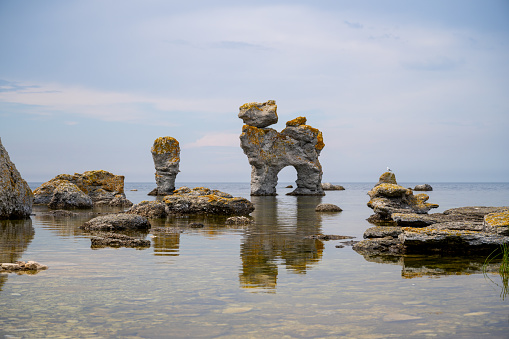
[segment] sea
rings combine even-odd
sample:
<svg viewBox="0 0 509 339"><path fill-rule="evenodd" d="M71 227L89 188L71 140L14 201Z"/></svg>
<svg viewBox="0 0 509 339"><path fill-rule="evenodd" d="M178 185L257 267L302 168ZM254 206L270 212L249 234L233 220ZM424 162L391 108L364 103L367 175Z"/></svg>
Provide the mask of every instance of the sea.
<svg viewBox="0 0 509 339"><path fill-rule="evenodd" d="M332 182L346 187L344 191L327 191L324 197L299 197L285 195L292 190L283 182L277 185L278 196L269 197L250 197L250 183L178 183L178 187L207 187L249 199L255 206L252 225L226 225L224 216L183 216L151 221L153 227L167 227L169 232L130 232L131 236L150 240L150 248L92 248L91 234L78 227L95 216L120 210L104 208L80 212L78 217L60 218L45 215L46 207L36 206L29 221L0 221L0 263L33 260L50 267L35 274L0 274L0 338L359 338L509 338L509 299L507 282L493 267L483 272L484 256L443 257L438 255L387 257L361 255L352 249L351 241L362 241L364 231L372 225L366 219L372 214L367 193L376 183L352 183ZM427 200L440 206L431 213L464 206L509 206L509 183L429 183L433 188ZM146 194L155 187L155 183L126 182L125 189L126 197L134 203L157 199ZM320 203L331 203L343 208L340 213L317 213L314 208ZM315 235L339 235L353 238L338 240L318 240ZM405 187L414 187L417 183L399 183ZM202 223L203 228L191 227L191 223ZM33 190L42 183L29 183Z"/></svg>

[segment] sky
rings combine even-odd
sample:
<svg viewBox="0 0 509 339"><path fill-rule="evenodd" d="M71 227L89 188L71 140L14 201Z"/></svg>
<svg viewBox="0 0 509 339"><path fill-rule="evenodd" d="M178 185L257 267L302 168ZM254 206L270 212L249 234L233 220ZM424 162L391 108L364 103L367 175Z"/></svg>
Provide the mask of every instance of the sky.
<svg viewBox="0 0 509 339"><path fill-rule="evenodd" d="M242 103L277 101L279 122L271 127L282 131L286 122L299 116L307 116L307 123L323 132L325 146L319 159L323 167L323 182L375 182L389 166L400 182L509 182L509 0L430 0L426 1L380 0L247 1L97 0L30 0L18 1L0 0L0 139L25 181L47 181L59 174L101 169L123 176L127 182L152 182L155 171L150 149L155 139L164 135L178 139L181 149L179 182L249 182L251 169L238 139L244 122L236 116ZM296 180L294 168L284 168L278 180L288 182Z"/></svg>

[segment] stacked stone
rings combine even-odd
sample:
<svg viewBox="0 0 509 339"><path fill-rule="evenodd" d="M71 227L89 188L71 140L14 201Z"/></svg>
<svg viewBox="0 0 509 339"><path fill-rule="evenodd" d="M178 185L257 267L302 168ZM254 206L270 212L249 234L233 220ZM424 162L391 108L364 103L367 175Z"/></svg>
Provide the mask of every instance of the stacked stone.
<svg viewBox="0 0 509 339"><path fill-rule="evenodd" d="M321 182L323 172L318 157L324 146L322 132L306 124L306 117L299 117L286 123L286 128L280 132L266 127L278 122L277 107L274 100L270 100L264 103L247 103L241 106L238 117L245 123L240 138L242 148L247 157L252 168L251 177L251 195L258 196L276 195L277 175L284 167L293 166L297 172L296 189L288 195L324 195Z"/></svg>
<svg viewBox="0 0 509 339"><path fill-rule="evenodd" d="M180 152L179 142L171 137L167 136L158 138L155 140L151 151L156 171L155 176L157 187L153 191L148 194L152 195L167 195L172 194L175 189L175 183L176 177L179 172Z"/></svg>

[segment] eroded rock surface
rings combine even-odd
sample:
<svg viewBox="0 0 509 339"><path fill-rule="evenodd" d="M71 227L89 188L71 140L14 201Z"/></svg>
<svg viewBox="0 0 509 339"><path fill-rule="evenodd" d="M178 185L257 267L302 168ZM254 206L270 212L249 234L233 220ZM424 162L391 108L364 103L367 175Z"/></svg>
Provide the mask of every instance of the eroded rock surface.
<svg viewBox="0 0 509 339"><path fill-rule="evenodd" d="M179 172L180 152L179 142L174 138L167 136L158 138L154 142L151 151L156 171L155 174L155 178L157 186L156 189L151 192L150 195L165 195L172 194L175 189L175 183L176 177Z"/></svg>
<svg viewBox="0 0 509 339"><path fill-rule="evenodd" d="M59 175L34 190L34 204L43 204L47 205L51 208L88 208L94 205L123 206L131 206L132 204L126 197L124 191L124 176L116 175L103 170L95 170L93 171L87 171L82 174L76 173L74 175L64 174Z"/></svg>
<svg viewBox="0 0 509 339"><path fill-rule="evenodd" d="M119 213L115 214L110 214L96 217L85 223L79 228L89 231L111 231L143 229L150 229L150 224L146 217L138 215L123 213Z"/></svg>
<svg viewBox="0 0 509 339"><path fill-rule="evenodd" d="M3 146L0 138L0 219L28 219L32 211L33 194L27 183L22 177L10 159L6 150Z"/></svg>
<svg viewBox="0 0 509 339"><path fill-rule="evenodd" d="M486 255L499 248L503 244L509 243L509 207L486 207L474 206L450 209L446 211L429 215L421 214L393 213L392 217L400 227L374 227L367 229L364 233L364 240L354 245L354 249L364 255L429 254L435 253L440 254L467 255L471 254Z"/></svg>
<svg viewBox="0 0 509 339"><path fill-rule="evenodd" d="M91 247L94 248L113 247L117 248L121 247L144 248L148 248L151 244L150 240L141 239L121 234L111 233L101 233L91 238Z"/></svg>
<svg viewBox="0 0 509 339"><path fill-rule="evenodd" d="M254 210L254 206L249 200L239 197L234 197L227 193L202 187L198 187L191 189L187 187L181 187L172 194L164 197L162 201L144 201L131 207L126 213L132 214L136 214L152 218L163 218L169 215L176 214L205 214L228 215L247 215Z"/></svg>
<svg viewBox="0 0 509 339"><path fill-rule="evenodd" d="M375 211L375 215L371 217L371 220L391 220L391 215L394 213L407 213L426 214L430 209L439 207L435 204L427 203L429 196L425 194L420 194L414 195L412 190L403 187L397 184L394 173L390 172L386 172L381 176L377 185L370 191L368 193L370 200L367 205Z"/></svg>
<svg viewBox="0 0 509 339"><path fill-rule="evenodd" d="M272 100L265 103L251 103L241 106L239 116L245 122L240 139L242 148L247 157L252 168L251 175L251 195L258 196L276 195L277 175L284 167L293 166L297 172L296 189L288 195L325 195L321 185L322 173L322 167L318 160L320 153L324 146L322 132L306 124L306 117L299 117L286 123L286 128L279 132L266 126L277 122L276 105Z"/></svg>

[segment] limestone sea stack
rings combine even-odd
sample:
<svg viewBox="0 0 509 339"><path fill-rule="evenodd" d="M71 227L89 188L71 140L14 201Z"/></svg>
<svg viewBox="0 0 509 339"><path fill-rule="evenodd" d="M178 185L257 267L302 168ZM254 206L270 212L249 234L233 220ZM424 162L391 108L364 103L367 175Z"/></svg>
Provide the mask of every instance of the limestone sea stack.
<svg viewBox="0 0 509 339"><path fill-rule="evenodd" d="M131 206L132 204L126 197L124 191L124 176L118 175L102 170L96 170L92 171L87 171L82 174L76 173L73 175L65 174L61 174L50 180L34 190L34 204L44 204L54 209L77 208L90 208L94 206Z"/></svg>
<svg viewBox="0 0 509 339"><path fill-rule="evenodd" d="M29 219L32 211L33 194L26 181L23 179L13 163L12 163L6 150L3 146L0 138L0 219Z"/></svg>
<svg viewBox="0 0 509 339"><path fill-rule="evenodd" d="M241 106L238 115L245 123L240 136L241 146L248 159L252 169L251 174L251 196L265 196L276 195L276 187L278 179L278 173L287 166L293 166L297 172L296 189L288 195L324 195L321 182L323 172L318 157L324 146L322 133L317 129L306 125L306 117L299 117L286 123L286 128L280 132L268 127L278 121L276 104L274 100L270 100L264 103L248 103Z"/></svg>
<svg viewBox="0 0 509 339"><path fill-rule="evenodd" d="M179 172L180 152L179 142L174 138L168 136L162 137L156 139L151 150L152 155L156 171L155 176L157 187L148 195L167 195L172 194L175 189L175 183L176 177Z"/></svg>

